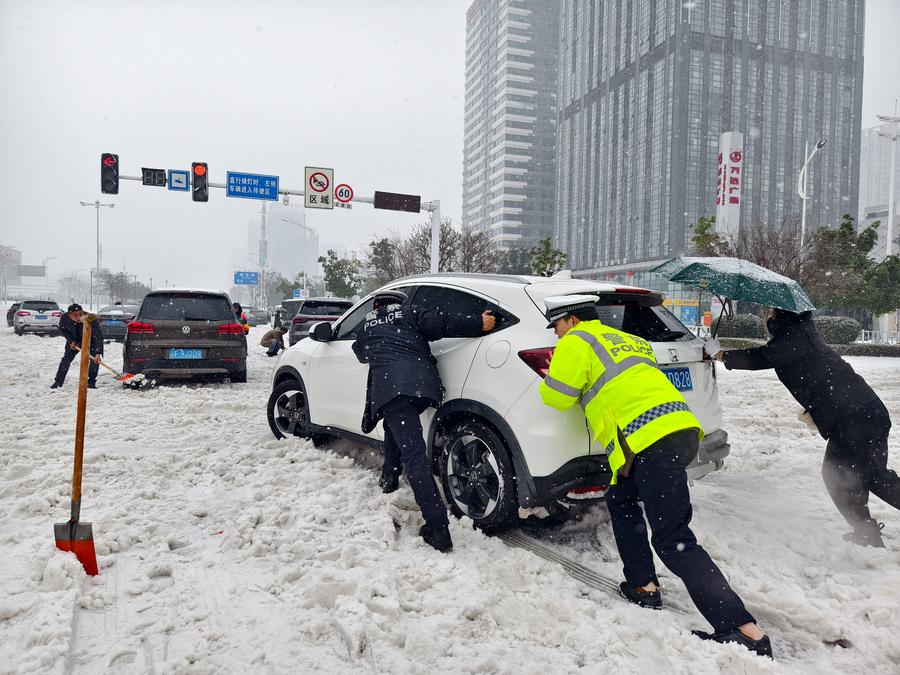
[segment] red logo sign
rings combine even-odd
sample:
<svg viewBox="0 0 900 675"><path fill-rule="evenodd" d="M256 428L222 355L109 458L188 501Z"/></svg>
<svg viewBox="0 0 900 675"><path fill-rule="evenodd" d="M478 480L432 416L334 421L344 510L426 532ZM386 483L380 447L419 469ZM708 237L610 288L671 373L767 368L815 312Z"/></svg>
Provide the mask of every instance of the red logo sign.
<svg viewBox="0 0 900 675"><path fill-rule="evenodd" d="M320 193L325 192L328 188L330 183L328 178L323 172L315 172L310 175L309 182L309 187L315 192Z"/></svg>

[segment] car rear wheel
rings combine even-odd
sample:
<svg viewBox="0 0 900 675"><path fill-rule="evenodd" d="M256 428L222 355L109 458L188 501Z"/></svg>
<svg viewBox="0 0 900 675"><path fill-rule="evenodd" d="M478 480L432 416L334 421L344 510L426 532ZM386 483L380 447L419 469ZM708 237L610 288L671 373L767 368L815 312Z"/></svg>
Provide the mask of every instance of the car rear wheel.
<svg viewBox="0 0 900 675"><path fill-rule="evenodd" d="M247 383L247 373L246 369L238 371L232 371L229 375L231 383Z"/></svg>
<svg viewBox="0 0 900 675"><path fill-rule="evenodd" d="M478 528L486 532L494 532L509 528L518 522L518 501L512 464L505 446L498 434L488 425L478 420L467 420L458 424L448 433L441 459L441 478L445 495L451 510L457 517L466 516L472 519Z"/></svg>
<svg viewBox="0 0 900 675"><path fill-rule="evenodd" d="M19 336L25 335L24 334L24 329L14 328L14 333Z"/></svg>

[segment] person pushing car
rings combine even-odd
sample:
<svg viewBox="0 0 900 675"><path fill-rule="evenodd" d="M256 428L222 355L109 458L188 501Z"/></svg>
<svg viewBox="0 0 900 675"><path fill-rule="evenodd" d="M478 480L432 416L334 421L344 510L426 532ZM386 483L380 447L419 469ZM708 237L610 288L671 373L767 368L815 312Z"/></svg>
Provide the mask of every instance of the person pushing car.
<svg viewBox="0 0 900 675"><path fill-rule="evenodd" d="M427 453L420 416L428 407L437 407L443 399L443 386L428 342L449 337L477 337L493 329L496 320L487 309L482 315L453 314L410 304L405 293L394 290L380 291L373 297L373 309L366 316L352 348L360 363L369 363L366 404L361 425L363 433L369 433L380 419L384 420L384 463L379 484L386 494L398 489L399 476L403 468L425 521L418 534L431 546L442 552L452 549L447 510L438 493L427 462Z"/></svg>
<svg viewBox="0 0 900 675"><path fill-rule="evenodd" d="M889 434L891 422L887 408L865 380L826 343L816 328L810 312L796 313L774 307L769 313L766 325L771 338L766 345L749 349L724 351L714 347L708 350L729 369L759 370L771 368L812 420L817 431L827 442L822 468L822 476L832 501L853 530L844 537L849 541L862 546L884 547L880 525L871 516L867 501L871 492L895 508L900 509L900 477L887 467Z"/></svg>
<svg viewBox="0 0 900 675"><path fill-rule="evenodd" d="M606 447L613 479L606 497L613 531L624 569L625 581L620 584L620 595L639 606L660 609L662 600L644 520L645 513L652 532L652 545L666 566L683 581L695 605L714 628L714 634L693 631L698 637L724 643L737 643L758 654L771 657L771 644L709 555L697 542L689 526L692 514L686 469L698 452L703 429L681 395L657 366L652 347L648 341L602 324L598 319L595 295L571 295L545 298L546 318L559 339L540 389L543 403L563 411L580 403L595 438Z"/></svg>

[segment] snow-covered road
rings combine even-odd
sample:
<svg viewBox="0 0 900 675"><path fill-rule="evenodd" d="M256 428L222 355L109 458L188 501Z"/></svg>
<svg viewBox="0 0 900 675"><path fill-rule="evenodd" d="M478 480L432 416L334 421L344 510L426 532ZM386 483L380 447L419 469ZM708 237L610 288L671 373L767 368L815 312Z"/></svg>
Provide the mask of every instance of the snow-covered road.
<svg viewBox="0 0 900 675"><path fill-rule="evenodd" d="M887 550L859 549L841 540L847 528L828 499L819 474L824 443L795 419L797 407L771 373L720 373L721 395L733 451L724 470L695 484L695 532L771 636L778 657L774 664L735 647L703 643L689 636L689 628L708 628L675 578L663 576L664 592L688 614L644 611L577 583L556 566L453 521L454 553L442 556L416 537L415 513L398 533L364 452L318 450L301 440L274 441L264 411L272 362L257 345L262 326L252 330L248 384L169 385L147 392L123 391L104 370L89 398L82 517L92 522L101 575L87 579L74 557L54 549L52 524L68 518L77 374L74 366L64 389L49 391L63 340L0 333L0 673L194 672L203 673L310 672L337 673L602 673L608 671L698 673L730 672L887 673L900 671L900 514L872 498L873 516L886 522ZM609 577L618 578L621 571L603 506L539 537ZM900 425L900 361L856 357L850 362L883 397L896 423ZM900 468L900 434L891 437L891 467ZM120 348L108 345L109 363L121 366ZM849 649L822 644L847 639Z"/></svg>

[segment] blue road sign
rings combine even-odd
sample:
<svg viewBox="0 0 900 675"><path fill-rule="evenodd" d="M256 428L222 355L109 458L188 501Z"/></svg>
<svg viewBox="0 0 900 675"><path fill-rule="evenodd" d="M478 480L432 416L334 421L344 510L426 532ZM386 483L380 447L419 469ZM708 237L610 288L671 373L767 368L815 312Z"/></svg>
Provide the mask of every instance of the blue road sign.
<svg viewBox="0 0 900 675"><path fill-rule="evenodd" d="M234 285L257 285L259 281L259 272L248 272L236 271L234 274Z"/></svg>
<svg viewBox="0 0 900 675"><path fill-rule="evenodd" d="M278 176L261 175L235 172L228 171L226 179L226 196L249 199L278 201L279 180Z"/></svg>
<svg viewBox="0 0 900 675"><path fill-rule="evenodd" d="M168 169L168 189L172 191L190 191L190 172L185 170L176 170Z"/></svg>
<svg viewBox="0 0 900 675"><path fill-rule="evenodd" d="M292 297L295 298L300 298L301 296L301 290L299 289L294 289L292 293Z"/></svg>

